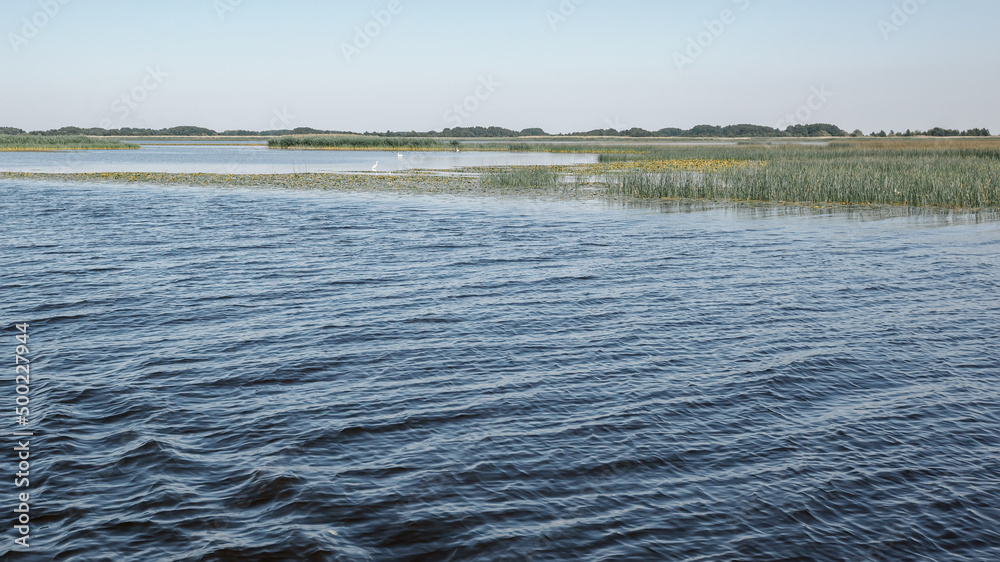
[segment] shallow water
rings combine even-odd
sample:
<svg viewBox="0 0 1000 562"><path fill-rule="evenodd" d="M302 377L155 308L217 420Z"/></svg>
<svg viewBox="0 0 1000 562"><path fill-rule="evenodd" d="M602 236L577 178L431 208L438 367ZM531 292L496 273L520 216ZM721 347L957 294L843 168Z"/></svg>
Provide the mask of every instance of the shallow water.
<svg viewBox="0 0 1000 562"><path fill-rule="evenodd" d="M403 171L415 169L450 170L462 167L520 165L562 165L596 163L598 156L591 154L520 153L464 151L460 152L410 152L318 150L279 150L257 145L223 146L206 144L186 145L160 143L143 145L139 150L28 152L0 152L0 171L18 172L66 173L135 172L255 174L277 174L369 171L378 162L377 171Z"/></svg>
<svg viewBox="0 0 1000 562"><path fill-rule="evenodd" d="M775 208L671 212L601 203L36 183L1 181L4 341L14 351L14 322L30 321L32 365L32 553L38 560L446 560L775 560L987 560L1000 558L1000 225L941 215L887 218Z"/></svg>

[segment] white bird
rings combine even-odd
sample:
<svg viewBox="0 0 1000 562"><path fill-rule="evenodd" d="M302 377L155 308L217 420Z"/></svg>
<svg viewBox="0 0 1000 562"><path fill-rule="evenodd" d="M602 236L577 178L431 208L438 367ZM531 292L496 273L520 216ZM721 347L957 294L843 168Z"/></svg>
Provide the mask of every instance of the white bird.
<svg viewBox="0 0 1000 562"><path fill-rule="evenodd" d="M397 153L397 157L398 159L402 159L403 157L404 156L400 153Z"/></svg>
<svg viewBox="0 0 1000 562"><path fill-rule="evenodd" d="M377 167L379 162L377 160L375 164L372 168L372 172L376 172L377 171Z"/></svg>

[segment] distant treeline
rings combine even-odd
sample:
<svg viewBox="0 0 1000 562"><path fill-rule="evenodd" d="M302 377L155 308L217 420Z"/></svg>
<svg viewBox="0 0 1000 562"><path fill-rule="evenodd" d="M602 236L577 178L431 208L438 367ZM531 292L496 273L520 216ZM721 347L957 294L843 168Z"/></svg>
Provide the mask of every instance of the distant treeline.
<svg viewBox="0 0 1000 562"><path fill-rule="evenodd" d="M922 136L943 137L960 136L983 137L991 136L990 130L983 128L975 128L964 131L952 129L934 128L927 131L914 131L908 130L902 133L892 131L888 133L881 131L877 133L873 132L870 136L877 137L903 137Z"/></svg>
<svg viewBox="0 0 1000 562"><path fill-rule="evenodd" d="M676 128L666 128L655 131L651 131L640 128L633 128L625 130L610 129L596 129L588 131L565 134L550 134L539 128L529 128L518 131L500 127L469 127L447 128L440 132L433 131L425 132L412 131L404 132L363 133L397 137L492 138L544 136L561 137L585 137L674 138L682 137L693 138L732 137L818 137L851 136L836 125L826 124L815 124L790 126L783 131L772 127L747 124L725 126L699 125L687 130ZM858 131L858 136L864 136Z"/></svg>
<svg viewBox="0 0 1000 562"><path fill-rule="evenodd" d="M879 131L866 135L859 130L849 133L834 125L820 123L804 125L793 125L781 130L772 127L748 124L731 125L727 126L699 125L690 129L666 128L655 131L633 128L625 130L610 129L596 129L584 132L551 135L539 128L529 128L518 131L501 127L467 127L447 128L442 131L376 132L354 133L347 131L320 130L307 127L266 131L232 130L218 132L207 128L191 126L181 126L163 129L133 128L114 129L66 127L44 131L27 132L18 128L0 127L0 134L13 135L39 135L43 136L74 135L129 137L166 136L272 136L328 134L360 134L372 136L395 137L493 138L543 136L568 137L590 136L642 138L646 137L667 138L754 137L824 137L955 136L991 136L990 130L983 128L977 128L961 131L952 129L934 128L924 132L908 130L904 133Z"/></svg>

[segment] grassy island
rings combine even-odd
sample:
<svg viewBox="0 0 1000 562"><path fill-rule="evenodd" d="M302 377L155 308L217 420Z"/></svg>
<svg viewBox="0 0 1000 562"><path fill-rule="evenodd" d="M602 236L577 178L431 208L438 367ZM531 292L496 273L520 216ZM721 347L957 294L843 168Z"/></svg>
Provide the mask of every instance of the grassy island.
<svg viewBox="0 0 1000 562"><path fill-rule="evenodd" d="M792 203L819 203L986 209L1000 209L1000 138L962 139L833 140L819 143L762 141L689 144L617 144L589 146L589 150L599 154L600 164L576 166L512 167L479 170L485 183L508 186L517 185L540 187L571 183L598 183L609 195L641 199L692 199ZM534 150L561 151L557 146L535 145Z"/></svg>
<svg viewBox="0 0 1000 562"><path fill-rule="evenodd" d="M1000 143L998 139L894 140L835 141L819 145L791 144L784 143L653 147L638 154L603 154L601 163L618 163L623 170L606 178L610 193L636 198L683 198L789 202L822 202L846 204L874 204L966 208L1000 208ZM688 170L656 170L649 167L684 160L701 163Z"/></svg>
<svg viewBox="0 0 1000 562"><path fill-rule="evenodd" d="M429 138L388 137L361 135L291 135L268 140L269 148L286 149L343 150L387 150L391 151L440 150L454 149L456 145Z"/></svg>

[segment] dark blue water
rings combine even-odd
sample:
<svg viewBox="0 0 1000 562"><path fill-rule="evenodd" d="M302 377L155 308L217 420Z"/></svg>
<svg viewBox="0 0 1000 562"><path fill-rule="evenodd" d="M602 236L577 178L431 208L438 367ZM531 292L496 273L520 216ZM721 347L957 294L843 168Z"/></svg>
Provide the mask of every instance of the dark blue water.
<svg viewBox="0 0 1000 562"><path fill-rule="evenodd" d="M30 321L32 462L31 551L12 555L15 491L11 479L2 489L5 534L0 556L30 560L996 560L1000 551L1000 224L939 215L887 218L853 213L815 214L799 209L721 209L681 212L593 203L413 196L71 185L2 181L3 353L14 353L15 322ZM8 477L13 478L13 411L3 421ZM14 385L8 380L4 410L13 409Z"/></svg>

